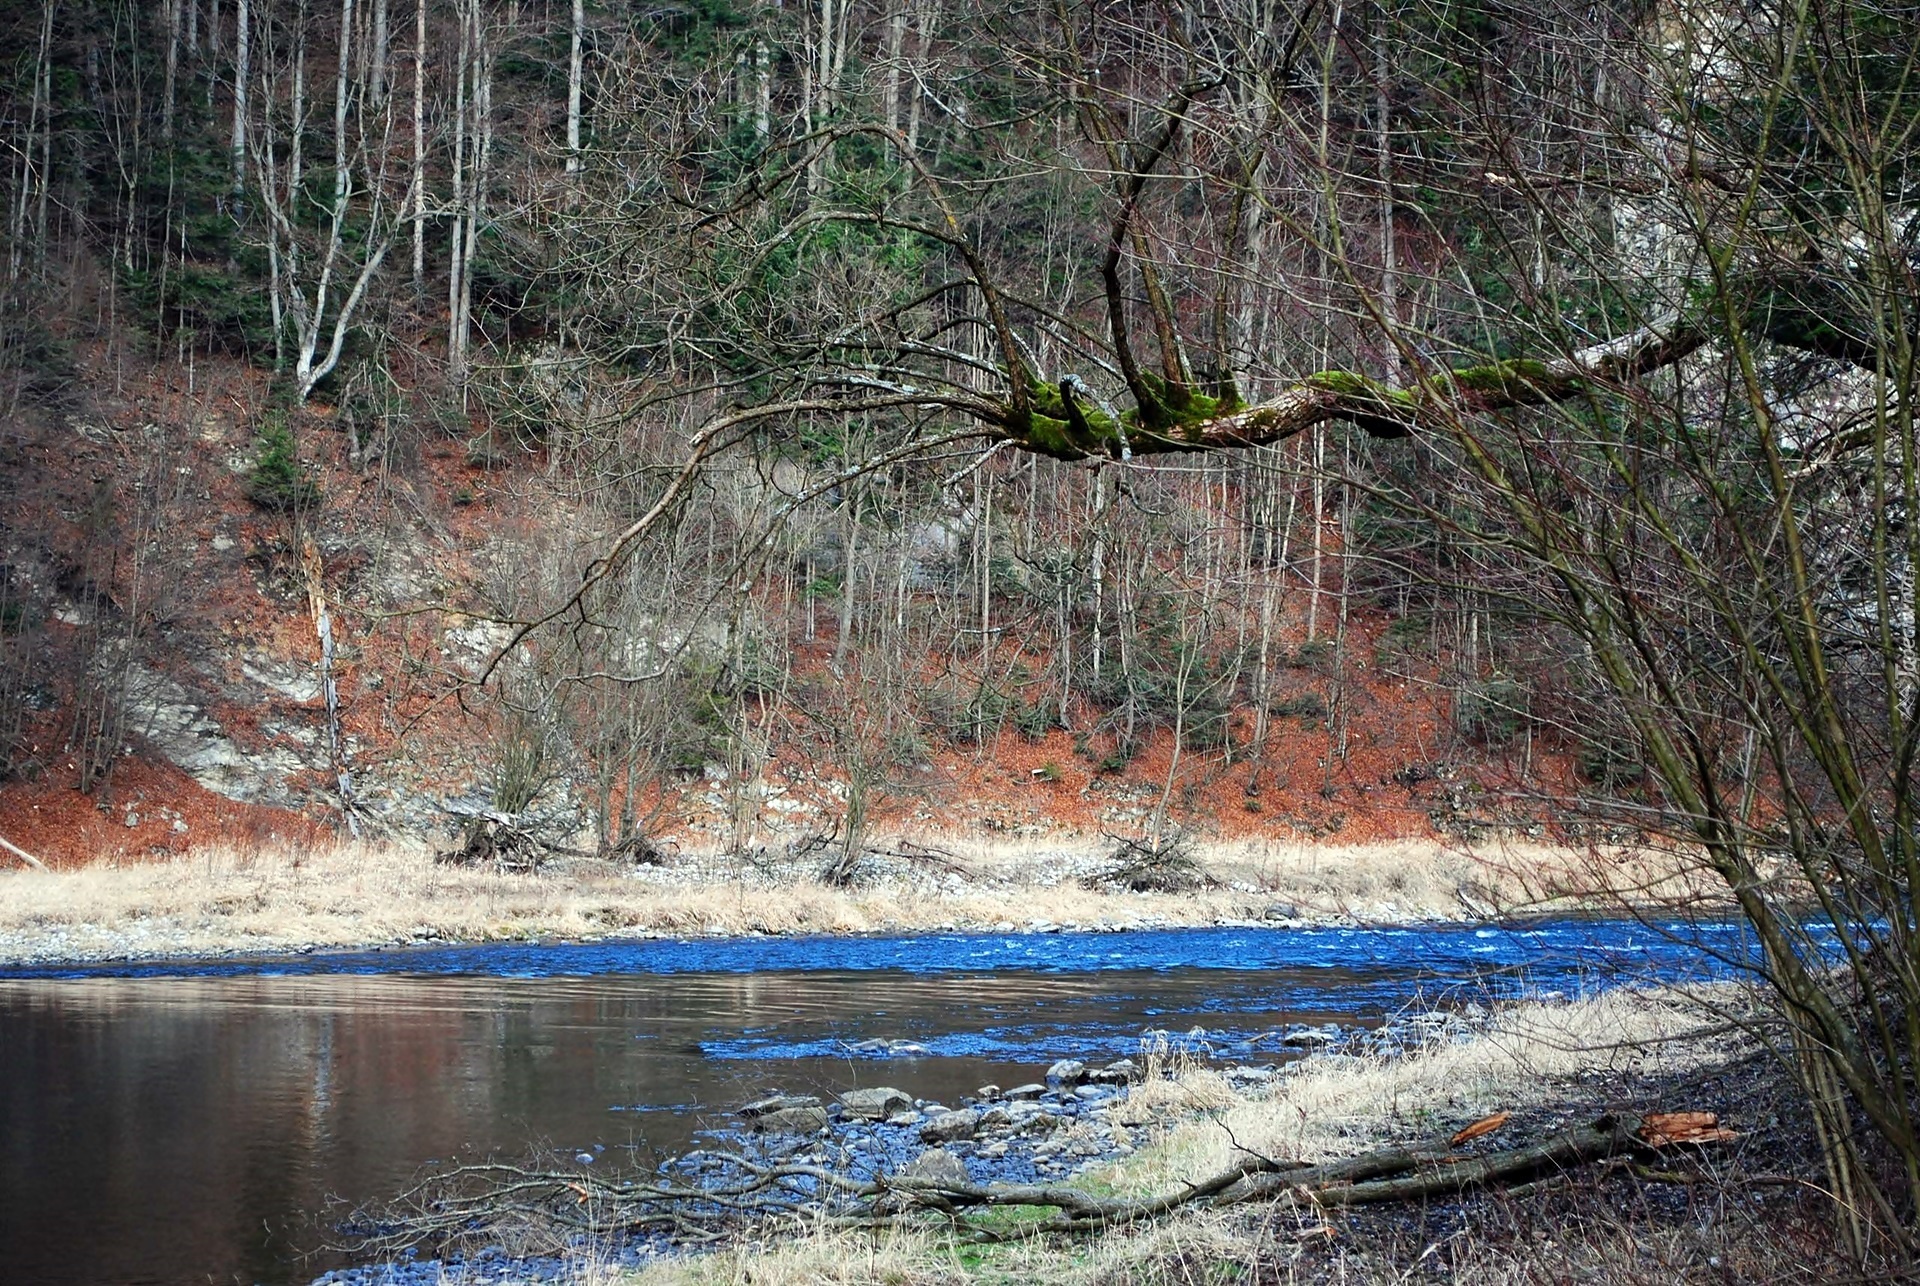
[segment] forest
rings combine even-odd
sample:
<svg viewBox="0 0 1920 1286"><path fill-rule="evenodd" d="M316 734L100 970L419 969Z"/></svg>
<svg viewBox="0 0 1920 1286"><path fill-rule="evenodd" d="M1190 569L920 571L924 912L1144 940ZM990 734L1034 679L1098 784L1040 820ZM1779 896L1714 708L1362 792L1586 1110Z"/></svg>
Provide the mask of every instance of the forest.
<svg viewBox="0 0 1920 1286"><path fill-rule="evenodd" d="M1073 805L1035 804L1035 827L1078 808L1153 881L1171 880L1208 833L1524 835L1570 846L1630 842L1677 854L1756 940L1774 1044L1809 1114L1848 1255L1914 1250L1920 1226L1920 836L1912 774L1920 742L1920 450L1912 415L1920 340L1920 11L1888 0L1364 0L667 1L653 6L489 0L16 0L0 9L0 135L6 142L0 329L0 775L137 830L130 795L149 762L317 831L415 836L453 821L466 860L538 862L569 851L651 861L695 833L732 853L811 843L839 877L905 826L940 833L939 771L971 773L957 793L1086 784ZM16 801L0 835L42 849Z"/></svg>

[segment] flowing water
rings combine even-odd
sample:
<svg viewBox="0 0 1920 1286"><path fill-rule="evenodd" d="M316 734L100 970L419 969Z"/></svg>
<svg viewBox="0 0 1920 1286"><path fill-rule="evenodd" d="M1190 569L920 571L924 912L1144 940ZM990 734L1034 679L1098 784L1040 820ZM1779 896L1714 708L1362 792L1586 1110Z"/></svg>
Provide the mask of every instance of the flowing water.
<svg viewBox="0 0 1920 1286"><path fill-rule="evenodd" d="M390 1198L427 1165L546 1147L616 1166L680 1150L740 1102L773 1090L827 1093L881 1083L952 1104L982 1083L1033 1080L1057 1057L1106 1060L1137 1052L1144 1033L1164 1031L1222 1057L1259 1062L1287 1055L1277 1030L1296 1023L1375 1023L1405 1005L1715 973L1746 950L1733 930L1570 920L1515 929L1209 929L1114 933L683 941L418 949L277 959L0 971L0 1280L15 1286L302 1282L340 1258L310 1255L348 1204Z"/></svg>

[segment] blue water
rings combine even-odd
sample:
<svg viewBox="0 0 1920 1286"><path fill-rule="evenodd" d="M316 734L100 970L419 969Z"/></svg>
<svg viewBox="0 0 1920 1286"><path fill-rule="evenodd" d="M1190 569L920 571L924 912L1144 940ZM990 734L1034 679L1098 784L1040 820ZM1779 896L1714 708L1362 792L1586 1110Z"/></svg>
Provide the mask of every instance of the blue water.
<svg viewBox="0 0 1920 1286"><path fill-rule="evenodd" d="M1330 968L1404 976L1408 970L1449 978L1512 976L1505 989L1579 990L1599 982L1727 976L1756 949L1741 923L1559 919L1508 927L1468 926L1273 928L1198 928L1131 931L987 934L954 932L901 936L711 938L429 946L252 959L130 961L38 968L0 967L0 979L288 977L389 974L513 978L889 971L909 975L1022 972L1062 974L1192 970L1244 972Z"/></svg>
<svg viewBox="0 0 1920 1286"><path fill-rule="evenodd" d="M1526 993L1575 995L1606 986L1727 977L1754 949L1738 925L1566 919L1503 927L1171 929L1115 933L925 934L907 937L755 938L430 947L257 959L128 962L0 971L0 1281L9 1286L303 1283L331 1262L299 1257L322 1240L329 1198L381 1201L429 1162L524 1152L542 1140L567 1153L644 1158L684 1150L733 1106L772 1091L830 1093L880 1083L951 1104L989 1080L1006 1086L1037 1078L1058 1057L1106 1061L1158 1042L1248 1063L1299 1056L1287 1039L1303 1025L1378 1028L1399 1012Z"/></svg>

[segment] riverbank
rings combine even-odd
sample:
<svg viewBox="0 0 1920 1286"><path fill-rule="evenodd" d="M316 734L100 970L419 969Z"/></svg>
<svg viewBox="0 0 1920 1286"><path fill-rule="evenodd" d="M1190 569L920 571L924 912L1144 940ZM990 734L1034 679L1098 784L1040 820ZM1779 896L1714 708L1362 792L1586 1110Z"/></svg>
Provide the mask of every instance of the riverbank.
<svg viewBox="0 0 1920 1286"><path fill-rule="evenodd" d="M284 953L433 942L575 940L656 935L783 935L1168 927L1243 923L1386 924L1473 920L1620 906L1604 889L1627 887L1659 895L1680 890L1672 857L1624 850L1586 851L1540 846L1465 848L1409 841L1357 846L1244 843L1192 847L1183 865L1162 870L1121 869L1109 842L1094 838L1043 843L879 842L841 884L822 878L828 859L818 854L686 854L658 866L564 857L534 873L442 864L423 848L350 844L258 849L215 846L160 861L0 873L0 966Z"/></svg>
<svg viewBox="0 0 1920 1286"><path fill-rule="evenodd" d="M1051 1282L1059 1286L1159 1286L1206 1282L1799 1280L1826 1261L1827 1217L1802 1121L1778 1069L1737 1026L1758 1014L1741 986L1723 984L1510 1004L1473 1016L1409 1015L1401 1039L1322 1052L1276 1067L1253 1069L1168 1057L1128 1073L1126 1084L1074 1088L1065 1078L961 1109L963 1130L944 1108L900 1105L886 1170L921 1175L961 1166L976 1181L1064 1182L1106 1199L1170 1196L1253 1155L1315 1165L1386 1148L1430 1144L1504 1112L1505 1119L1459 1155L1518 1147L1610 1112L1706 1111L1732 1133L1710 1148L1668 1147L1654 1166L1620 1162L1577 1168L1522 1186L1374 1207L1335 1208L1258 1202L1221 1209L1193 1207L1156 1220L1087 1236L978 1241L950 1228L911 1223L875 1232L801 1228L695 1255L668 1251L636 1265L631 1247L608 1246L583 1261L487 1259L399 1268L391 1281L594 1284L598 1286L764 1286ZM834 1107L835 1121L795 1144L798 1159L823 1164L865 1157L879 1127ZM1009 1144L1045 1158L1018 1176L989 1173ZM1022 1221L1012 1209L987 1226L1012 1234ZM388 1281L363 1269L340 1280ZM759 1110L818 1111L761 1104Z"/></svg>

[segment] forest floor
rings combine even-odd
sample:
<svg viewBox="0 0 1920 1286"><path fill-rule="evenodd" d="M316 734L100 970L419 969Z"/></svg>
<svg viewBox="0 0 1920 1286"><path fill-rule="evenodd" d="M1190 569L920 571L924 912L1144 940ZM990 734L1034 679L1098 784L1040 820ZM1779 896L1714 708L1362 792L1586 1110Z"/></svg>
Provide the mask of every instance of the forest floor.
<svg viewBox="0 0 1920 1286"><path fill-rule="evenodd" d="M1251 922L1399 924L1620 907L1606 889L1632 888L1671 899L1687 882L1670 855L1528 846L1469 848L1415 840L1348 846L1259 842L1194 846L1161 863L1117 856L1110 842L1069 839L959 843L877 837L841 881L827 878L839 853L684 854L654 866L565 857L529 872L443 863L425 848L344 843L208 845L166 858L41 871L0 871L0 963L16 965L237 954L260 955L397 944L706 935L1113 929Z"/></svg>

